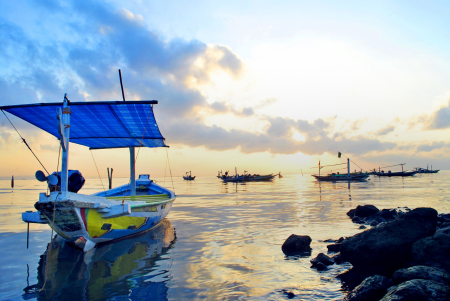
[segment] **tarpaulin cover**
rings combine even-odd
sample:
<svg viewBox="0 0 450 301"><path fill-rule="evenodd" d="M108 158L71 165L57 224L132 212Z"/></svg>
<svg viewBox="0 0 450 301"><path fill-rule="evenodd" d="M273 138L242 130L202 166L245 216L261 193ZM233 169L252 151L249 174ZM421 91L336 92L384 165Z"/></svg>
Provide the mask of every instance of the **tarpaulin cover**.
<svg viewBox="0 0 450 301"><path fill-rule="evenodd" d="M86 146L92 149L109 148L116 148L137 146L152 147L165 147L164 138L160 132L153 113L153 109L152 105L158 102L153 100L151 101L116 101L94 102L70 102L69 106L71 110L70 125L70 142ZM63 103L46 103L39 104L8 106L4 106L0 108L36 126L60 139L58 131L58 124L56 116L57 108L63 108Z"/></svg>

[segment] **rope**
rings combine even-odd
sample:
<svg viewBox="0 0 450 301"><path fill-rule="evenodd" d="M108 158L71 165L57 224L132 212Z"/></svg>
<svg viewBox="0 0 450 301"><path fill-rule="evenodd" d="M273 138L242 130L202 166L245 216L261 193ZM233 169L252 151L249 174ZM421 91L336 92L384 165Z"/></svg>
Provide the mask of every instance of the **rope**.
<svg viewBox="0 0 450 301"><path fill-rule="evenodd" d="M342 153L340 154L350 160L350 162L351 162L357 166L363 171L365 170L362 168L357 164L353 161L343 154Z"/></svg>
<svg viewBox="0 0 450 301"><path fill-rule="evenodd" d="M93 159L95 166L97 170L98 174L100 180L104 191L105 191L105 190L100 174L95 160L91 149L90 148L91 155Z"/></svg>
<svg viewBox="0 0 450 301"><path fill-rule="evenodd" d="M47 173L49 176L50 174L39 159L38 158L26 141L20 134L18 130L17 130L13 124L7 116L3 110L2 111L2 112L13 127L20 137L25 144L35 157Z"/></svg>
<svg viewBox="0 0 450 301"><path fill-rule="evenodd" d="M46 284L47 279L48 263L52 248L53 236L54 226L55 212L57 199L61 193L60 191L55 199L53 210L53 216L52 225L51 240L48 253L47 254L46 265L45 274L44 283L42 287L39 291L40 292L43 290ZM59 166L61 151L61 146L60 144L58 160L57 169L56 173L58 174Z"/></svg>
<svg viewBox="0 0 450 301"><path fill-rule="evenodd" d="M173 179L171 171L170 162L168 155L168 149L166 149L167 159L167 160L169 167L170 174L172 183L173 190L176 195L174 186L173 182Z"/></svg>

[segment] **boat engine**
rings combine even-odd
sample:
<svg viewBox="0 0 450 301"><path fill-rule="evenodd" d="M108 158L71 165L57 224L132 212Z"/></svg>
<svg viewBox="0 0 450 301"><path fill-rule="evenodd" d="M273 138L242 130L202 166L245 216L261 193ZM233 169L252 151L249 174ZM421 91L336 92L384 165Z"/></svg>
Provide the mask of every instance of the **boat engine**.
<svg viewBox="0 0 450 301"><path fill-rule="evenodd" d="M68 173L68 191L76 193L83 187L85 182L85 178L82 175L78 170L69 170ZM61 189L61 172L55 172L51 174L55 176L56 176L59 182L55 185L48 184L50 191L60 191Z"/></svg>

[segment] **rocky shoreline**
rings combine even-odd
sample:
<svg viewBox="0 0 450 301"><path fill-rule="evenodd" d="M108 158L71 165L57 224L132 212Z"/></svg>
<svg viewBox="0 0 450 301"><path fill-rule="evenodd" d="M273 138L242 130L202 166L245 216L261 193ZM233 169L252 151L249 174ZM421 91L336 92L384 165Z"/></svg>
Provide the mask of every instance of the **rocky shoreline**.
<svg viewBox="0 0 450 301"><path fill-rule="evenodd" d="M312 267L320 271L327 270L330 265L347 262L351 264L352 268L337 276L341 281L344 289L350 291L344 300L349 301L358 301L367 300L371 301L408 300L450 300L450 214L439 214L434 208L417 208L412 210L408 208L386 209L380 210L372 205L363 205L351 210L347 214L354 223L361 224L360 229L365 230L350 237L333 240L327 240L328 255L321 253L311 260ZM311 256L310 244L312 240L309 236L292 234L283 244L282 251L287 255Z"/></svg>

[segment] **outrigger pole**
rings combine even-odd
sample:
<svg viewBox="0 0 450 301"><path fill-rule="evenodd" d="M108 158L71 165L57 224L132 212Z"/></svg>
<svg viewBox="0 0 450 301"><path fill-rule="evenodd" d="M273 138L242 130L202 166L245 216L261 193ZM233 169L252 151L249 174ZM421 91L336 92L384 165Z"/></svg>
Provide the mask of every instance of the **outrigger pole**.
<svg viewBox="0 0 450 301"><path fill-rule="evenodd" d="M136 186L135 167L135 147L129 147L130 155L130 196L135 196L136 194ZM123 101L126 101L125 98L122 79L121 72L119 68L119 74L121 87L123 99Z"/></svg>

